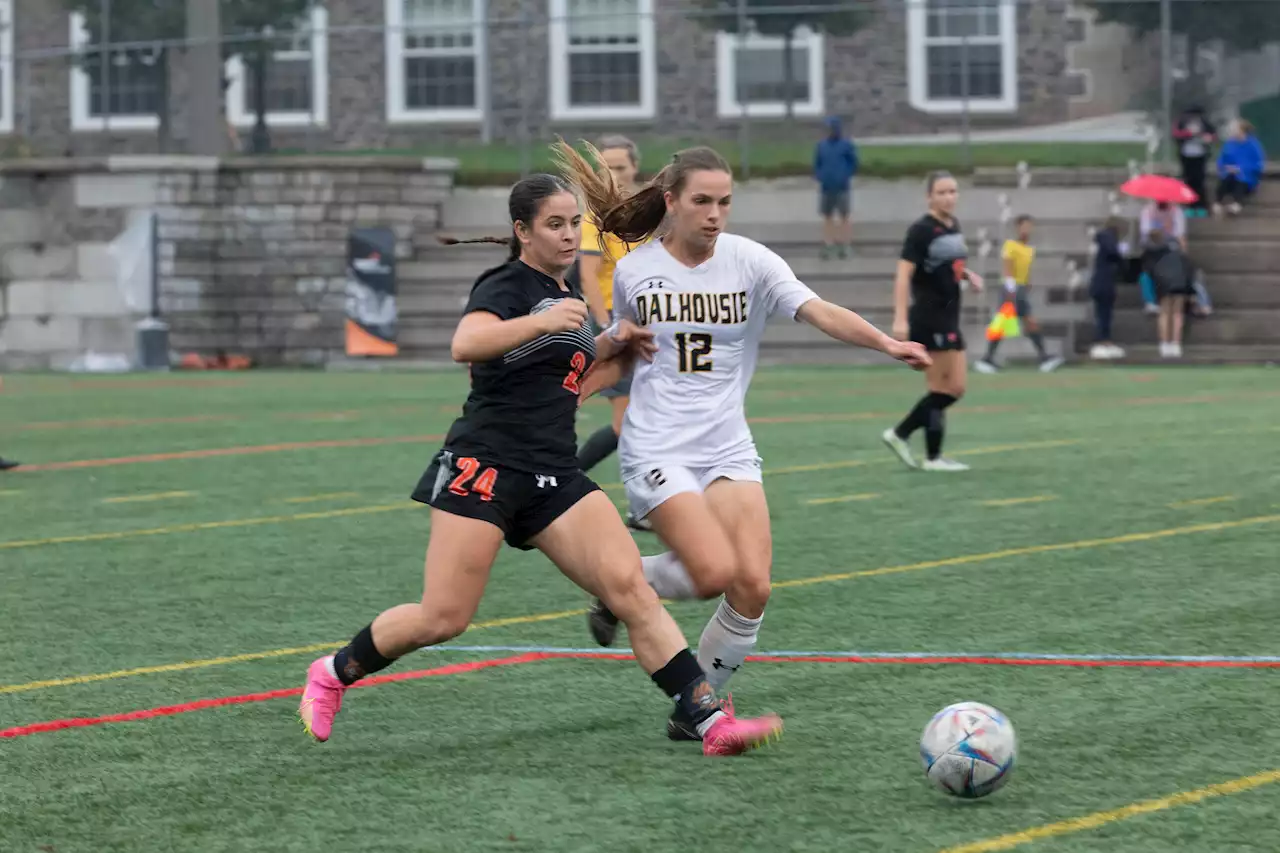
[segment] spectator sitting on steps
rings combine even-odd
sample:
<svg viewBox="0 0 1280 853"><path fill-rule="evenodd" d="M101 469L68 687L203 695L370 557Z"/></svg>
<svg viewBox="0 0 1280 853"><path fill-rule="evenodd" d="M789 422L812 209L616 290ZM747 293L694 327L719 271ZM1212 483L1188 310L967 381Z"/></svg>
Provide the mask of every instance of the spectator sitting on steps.
<svg viewBox="0 0 1280 853"><path fill-rule="evenodd" d="M1216 130L1206 117L1201 107L1193 106L1184 111L1173 131L1173 136L1178 146L1183 181L1198 195L1197 201L1190 205L1187 212L1190 217L1208 216L1208 193L1206 187L1207 166L1216 137Z"/></svg>
<svg viewBox="0 0 1280 853"><path fill-rule="evenodd" d="M1243 201L1255 192L1261 179L1265 163L1265 153L1260 141L1255 134L1253 125L1246 120L1238 120L1231 125L1228 136L1221 149L1217 163L1219 179L1214 207L1214 216L1221 217L1224 209L1233 216L1241 213Z"/></svg>
<svg viewBox="0 0 1280 853"><path fill-rule="evenodd" d="M852 181L858 170L859 160L856 145L843 134L840 119L830 116L825 123L828 133L814 148L813 173L820 189L819 213L823 218L823 241L822 258L828 258L836 252L842 259L852 247L851 201Z"/></svg>

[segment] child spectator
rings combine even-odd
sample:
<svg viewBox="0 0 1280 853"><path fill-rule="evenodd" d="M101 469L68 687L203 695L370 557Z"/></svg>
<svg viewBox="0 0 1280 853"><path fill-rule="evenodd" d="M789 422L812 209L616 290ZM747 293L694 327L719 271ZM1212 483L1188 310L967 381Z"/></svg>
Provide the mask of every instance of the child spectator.
<svg viewBox="0 0 1280 853"><path fill-rule="evenodd" d="M1090 283L1089 293L1094 305L1095 333L1095 342L1090 351L1090 357L1096 360L1106 360L1123 358L1126 352L1114 343L1112 335L1112 323L1117 288L1128 247L1120 238L1126 223L1118 217L1111 217L1095 235L1096 251Z"/></svg>

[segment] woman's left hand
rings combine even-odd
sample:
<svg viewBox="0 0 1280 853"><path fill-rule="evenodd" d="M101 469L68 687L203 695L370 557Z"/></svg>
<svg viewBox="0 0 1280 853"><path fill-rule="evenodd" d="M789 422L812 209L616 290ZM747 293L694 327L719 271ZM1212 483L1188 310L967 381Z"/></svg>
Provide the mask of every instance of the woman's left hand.
<svg viewBox="0 0 1280 853"><path fill-rule="evenodd" d="M970 285L975 292L981 293L984 288L984 284L982 276L972 270L966 270L966 274L968 278Z"/></svg>
<svg viewBox="0 0 1280 853"><path fill-rule="evenodd" d="M908 341L899 341L893 340L885 349L886 354L906 364L916 370L922 370L932 365L932 360L925 347L920 343Z"/></svg>
<svg viewBox="0 0 1280 853"><path fill-rule="evenodd" d="M646 360L651 362L658 348L652 330L640 327L627 320L620 320L615 331L611 335L614 341L623 345Z"/></svg>

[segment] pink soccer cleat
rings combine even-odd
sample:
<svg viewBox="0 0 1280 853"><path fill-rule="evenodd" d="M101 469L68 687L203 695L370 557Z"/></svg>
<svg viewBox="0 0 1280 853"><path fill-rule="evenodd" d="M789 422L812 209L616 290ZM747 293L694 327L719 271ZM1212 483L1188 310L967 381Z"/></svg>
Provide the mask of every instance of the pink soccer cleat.
<svg viewBox="0 0 1280 853"><path fill-rule="evenodd" d="M299 716L307 733L321 743L329 739L334 719L341 707L343 696L348 687L331 674L330 665L331 657L323 657L313 661L308 670L307 681L299 707Z"/></svg>
<svg viewBox="0 0 1280 853"><path fill-rule="evenodd" d="M723 714L703 735L703 754L709 756L725 756L738 755L764 746L780 737L783 729L783 720L775 714L769 714L761 717L741 719L735 717L731 700L726 700L722 708Z"/></svg>

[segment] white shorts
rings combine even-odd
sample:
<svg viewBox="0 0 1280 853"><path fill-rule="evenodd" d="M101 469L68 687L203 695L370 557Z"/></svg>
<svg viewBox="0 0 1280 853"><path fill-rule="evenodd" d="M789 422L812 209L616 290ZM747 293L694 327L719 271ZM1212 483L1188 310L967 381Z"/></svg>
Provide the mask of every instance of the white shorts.
<svg viewBox="0 0 1280 853"><path fill-rule="evenodd" d="M718 479L762 483L762 461L758 456L731 461L704 468L657 464L637 466L637 470L645 472L625 479L624 484L632 515L638 518L644 518L656 508L676 495L687 492L701 492Z"/></svg>

